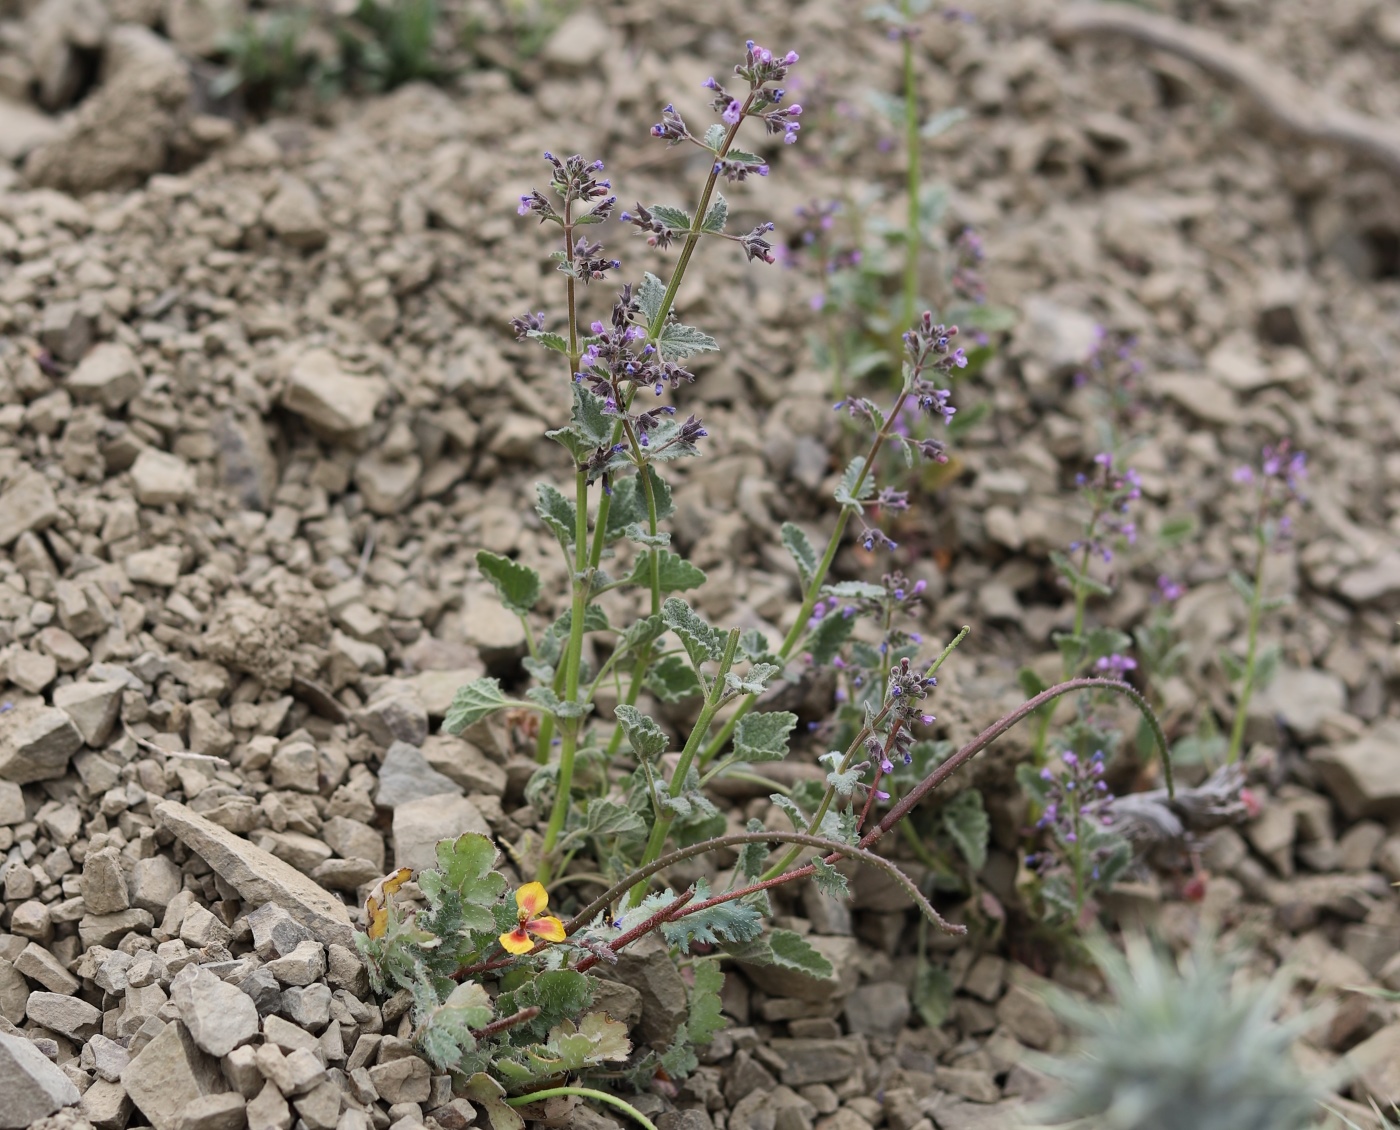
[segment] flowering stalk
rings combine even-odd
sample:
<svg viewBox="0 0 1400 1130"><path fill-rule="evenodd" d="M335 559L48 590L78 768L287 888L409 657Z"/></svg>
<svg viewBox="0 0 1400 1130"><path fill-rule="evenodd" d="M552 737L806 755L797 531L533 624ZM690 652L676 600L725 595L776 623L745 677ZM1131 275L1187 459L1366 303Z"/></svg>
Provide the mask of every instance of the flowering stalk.
<svg viewBox="0 0 1400 1130"><path fill-rule="evenodd" d="M1285 511L1291 501L1304 501L1302 490L1307 474L1306 455L1300 451L1292 451L1288 439L1275 446L1264 447L1259 471L1247 465L1239 467L1233 477L1238 484L1259 484L1252 530L1255 542L1255 551L1251 582L1232 574L1231 580L1246 599L1248 607L1247 645L1226 761L1232 765L1241 755L1251 698L1260 675L1258 636L1263 613L1284 603L1281 599L1266 600L1263 594L1264 572L1269 550L1284 547L1291 535L1291 517Z"/></svg>
<svg viewBox="0 0 1400 1130"><path fill-rule="evenodd" d="M905 689L898 677L892 677L890 691L878 713L858 731L835 770L837 776L849 772L860 749L876 737L884 720L899 708L914 709L909 694L902 693ZM870 787L865 808L857 825L857 831L863 825L872 801L881 796L888 800L888 794L879 793L878 784L887 764L892 767L891 756L894 752L906 718L897 717L880 749L879 758L875 765L875 777ZM970 632L970 627L964 626L926 670L919 682L928 688L936 684L936 672ZM836 797L836 786L829 782L821 801L806 830L808 834L815 834L820 828ZM777 864L765 873L764 878L769 878L786 870L800 852L794 848Z"/></svg>
<svg viewBox="0 0 1400 1130"><path fill-rule="evenodd" d="M841 510L823 553L805 589L801 606L776 655L782 664L788 662L811 628L812 616L851 518L863 510L860 500L868 491L868 484L882 448L892 440L934 462L947 462L946 449L939 439L913 440L898 427L906 403L915 403L923 411L949 422L956 410L948 403L949 390L936 388L924 375L927 370L942 373L967 365L963 350L950 345L959 329L934 323L931 312L925 312L916 326L905 334L904 384L889 413L884 416L870 401L851 397L837 405L855 418L875 422L877 429L852 484L840 498ZM728 720L701 756L702 767L724 750L740 720L757 704L748 698ZM867 550L878 544L893 549L896 545L877 530L863 531Z"/></svg>
<svg viewBox="0 0 1400 1130"><path fill-rule="evenodd" d="M768 167L749 155L731 156L734 139L746 117L761 117L769 133L782 133L786 142L796 141L801 105L782 106L784 91L769 84L781 80L799 58L794 51L780 58L749 40L744 61L734 71L750 88L742 102L730 96L714 79L706 81L725 126L720 139L694 138L671 105L651 133L669 143L692 142L715 155L695 212L684 232L685 240L658 307L648 314L644 330L632 324L641 307L628 286L614 307L612 328L595 321L587 350L580 339L575 283L601 279L620 263L601 257L602 245L574 235L577 228L607 219L616 204L609 182L595 178L603 163L546 156L554 170L551 186L564 202L558 211L538 190L521 196L519 212L559 225L565 238L563 252L555 256L567 278L568 341L544 333L541 314L512 322L521 337L533 337L567 354L572 379L589 385L615 416L611 440L586 460L577 452L570 631L553 689L572 710L578 703L586 613L607 538L611 490L602 493L590 544L588 526L588 487L595 477L604 481L622 451L639 475L651 539L658 536L659 508L649 468L648 433L672 407L632 416L631 406L641 382L654 383L657 391L693 376L670 362L661 362L660 345L678 291L702 234L713 234L739 242L750 259L774 260L765 235L773 225L761 225L745 236L729 236L708 222L718 179L744 180L749 174L767 175ZM582 713L563 722L556 793L544 836L539 878L548 883L570 806L574 762L583 723ZM638 204L634 213L623 212L619 218L639 229L653 245L666 246L682 232L663 216ZM660 549L655 543L647 547L651 612L656 615L661 605ZM652 645L639 647L625 701L634 704L652 657ZM669 442L694 451L694 441L707 434L693 416ZM541 725L536 754L544 761L553 737L554 717L547 714ZM616 731L609 752L616 751L621 731ZM622 387L621 371L631 383Z"/></svg>
<svg viewBox="0 0 1400 1130"><path fill-rule="evenodd" d="M709 686L700 714L692 728L672 776L668 794L672 801L681 796L696 756L704 742L714 717L727 698L726 676L733 664L738 647L740 633L738 629L730 629L717 670ZM640 864L644 867L659 857L675 818L674 809L663 804L654 824ZM645 886L639 883L631 892L630 905L637 906L645 895ZM703 674L697 669L696 673L704 686Z"/></svg>

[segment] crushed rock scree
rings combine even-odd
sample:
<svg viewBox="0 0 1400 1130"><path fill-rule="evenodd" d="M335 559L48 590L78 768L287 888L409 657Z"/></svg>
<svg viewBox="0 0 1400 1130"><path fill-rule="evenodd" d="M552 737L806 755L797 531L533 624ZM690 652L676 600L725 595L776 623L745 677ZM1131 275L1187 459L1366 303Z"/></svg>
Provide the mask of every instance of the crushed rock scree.
<svg viewBox="0 0 1400 1130"><path fill-rule="evenodd" d="M635 64L599 79L596 65L620 29L590 10L571 15L515 90L499 71L468 71L451 94L416 85L362 104L327 129L288 119L244 130L192 110L187 53L213 50L192 4L167 5L162 34L126 21L151 7L45 3L0 36L0 158L0 210L0 703L0 1126L253 1130L463 1130L479 1117L411 1048L405 999L374 1003L352 939L365 887L391 866L428 864L437 838L478 830L513 842L539 822L521 795L532 768L501 725L453 738L435 733L456 685L514 671L526 643L472 564L478 546L519 558L559 591L568 579L531 511L533 482L563 467L540 435L567 410L567 392L545 358L510 341L506 319L542 303L540 257L512 210L550 146L614 152L637 198L680 199L690 181L641 145L655 106L678 97L674 75L711 67L637 31ZM1270 627L1286 658L1249 718L1251 764L1279 766L1254 822L1208 835L1204 903L1180 902L1167 874L1125 886L1112 909L1182 943L1205 912L1234 928L1263 929L1309 991L1400 983L1400 920L1387 884L1400 878L1396 699L1400 462L1388 456L1400 419L1390 360L1400 352L1400 294L1385 280L1384 242L1399 230L1394 182L1319 151L1283 160L1267 139L1218 118L1194 73L1114 44L1057 51L1037 32L1052 5L1022 0L921 40L930 102L968 107L973 121L934 143L930 171L949 182L949 229L971 222L986 239L991 296L1023 312L1005 350L958 398L993 403L992 419L959 439L963 475L899 541L954 550L947 573L922 553L899 564L928 587L927 639L981 622L940 689L939 719L959 742L1018 700L1014 668L1059 664L1051 640L1069 610L1044 582L1047 554L1077 536L1077 509L1058 490L1096 451L1095 406L1069 385L1101 325L1139 338L1151 433L1134 456L1146 493L1145 529L1182 512L1206 519L1173 621L1193 652L1165 692L1168 725L1188 725L1202 702L1229 711L1209 658L1243 628L1229 584L1230 470L1285 433L1310 452L1312 507L1269 581L1300 596ZM1065 1046L1035 974L1001 956L931 941L955 991L944 1025L913 1028L910 912L897 893L863 873L848 907L808 889L780 895L779 909L837 968L835 982L734 970L723 998L731 1021L675 1096L638 1099L664 1129L1002 1127L1046 1086L1021 1055ZM795 575L773 532L789 518L821 532L841 435L821 376L794 344L807 296L720 253L704 257L680 294L687 317L707 327L746 326L687 393L712 434L706 459L674 473L680 547L710 574L695 601L708 616L780 633L798 604ZM1285 0L1255 14L1252 48L1379 118L1400 116L1393 19L1361 35L1360 14ZM767 40L800 43L804 66L838 90L892 71L893 47L851 11L827 3L750 11ZM1365 1101L1400 1101L1390 1006L1360 999L1308 1042L1311 1059L1376 1052L1375 1063L1334 1105L1365 1126ZM864 144L859 169L808 157L730 205L777 221L849 181L895 184L898 164ZM684 1016L685 992L640 952L598 998L642 1043L666 1041ZM1101 622L1126 626L1147 608L1159 563L1131 560ZM971 773L1005 827L1017 819L999 774L1019 750L1015 736ZM12 99L32 87L52 112L80 97L83 53L102 60L100 81L62 122ZM730 34L729 17L667 2L659 25ZM1013 859L995 845L982 883L1012 905ZM766 793L725 796L737 822L769 816ZM613 106L617 131L576 121L580 106ZM880 566L846 548L837 570L866 577ZM628 269L657 265L629 243ZM615 624L637 610L612 593ZM577 1126L614 1125L580 1107Z"/></svg>

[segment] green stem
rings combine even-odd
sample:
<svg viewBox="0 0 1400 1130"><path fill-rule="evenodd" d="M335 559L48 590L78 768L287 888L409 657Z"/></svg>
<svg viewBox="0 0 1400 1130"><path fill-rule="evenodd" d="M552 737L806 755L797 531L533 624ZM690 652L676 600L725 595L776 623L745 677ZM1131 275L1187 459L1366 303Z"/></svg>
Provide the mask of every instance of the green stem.
<svg viewBox="0 0 1400 1130"><path fill-rule="evenodd" d="M1226 758L1226 764L1234 764L1241 754L1247 720L1248 709L1255 685L1258 635L1262 614L1262 604L1263 572L1266 559L1266 545L1261 537L1256 555L1253 573L1253 592L1249 610L1247 646L1244 674Z"/></svg>
<svg viewBox="0 0 1400 1130"><path fill-rule="evenodd" d="M853 507L843 506L822 557L809 583L795 620L779 648L778 659L785 664L807 632L807 626L842 540L845 530L854 511ZM880 431L876 434L851 493L853 497L859 497L862 487L874 468L875 462L897 419L910 392L907 386L900 394ZM721 752L730 739L739 721L757 705L755 696L746 699L724 725L702 754L701 765L705 765Z"/></svg>
<svg viewBox="0 0 1400 1130"><path fill-rule="evenodd" d="M587 495L587 474L581 470L576 473L575 576L573 580L573 596L570 629L564 660L564 701L574 703L578 697L582 647L591 573L587 569L588 536ZM572 800L571 793L574 757L577 747L580 719L574 718L563 727L556 794L542 845L539 881L548 884L552 875L551 855L563 829Z"/></svg>
<svg viewBox="0 0 1400 1130"><path fill-rule="evenodd" d="M733 665L740 634L739 629L731 629L727 637L717 671L711 683L699 716L691 730L686 744L681 753L668 790L669 796L674 800L684 791L686 778L709 729L711 722L726 698L726 685L725 676ZM666 809L655 822L640 864L644 868L660 856L674 818L673 810ZM645 893L645 884L640 883L631 890L630 905L634 907L640 903Z"/></svg>
<svg viewBox="0 0 1400 1130"><path fill-rule="evenodd" d="M903 40L903 54L907 179L906 257L903 292L904 307L903 326L914 324L917 302L919 245L921 241L920 218L920 134L914 49L912 36L906 33ZM902 5L907 26L910 17L909 4L906 0Z"/></svg>
<svg viewBox="0 0 1400 1130"><path fill-rule="evenodd" d="M628 1114L647 1130L657 1130L655 1124L633 1106L621 1098L602 1091L590 1088L567 1086L561 1086L530 1093L505 1100L506 1104L512 1107L522 1106L532 1102L560 1096L579 1096L608 1104Z"/></svg>
<svg viewBox="0 0 1400 1130"><path fill-rule="evenodd" d="M878 730L880 724L894 706L894 701L890 699L871 722L860 730L844 754L839 772L847 772L868 735ZM835 799L835 787L829 784L817 809L806 829L807 835L815 835ZM964 626L933 662L925 672L924 678L931 678L956 648L970 632L970 627ZM766 872L761 878L770 878L786 870L800 853L800 847L793 847L780 862ZM887 753L901 724L897 720L887 739Z"/></svg>
<svg viewBox="0 0 1400 1130"><path fill-rule="evenodd" d="M666 319L673 305L682 279L702 233L701 226L712 199L719 176L718 168L721 161L727 154L752 104L754 94L750 93L743 105L738 120L729 126L713 162L698 204L692 219L692 224L657 313L648 327L648 339L654 343L665 325Z"/></svg>

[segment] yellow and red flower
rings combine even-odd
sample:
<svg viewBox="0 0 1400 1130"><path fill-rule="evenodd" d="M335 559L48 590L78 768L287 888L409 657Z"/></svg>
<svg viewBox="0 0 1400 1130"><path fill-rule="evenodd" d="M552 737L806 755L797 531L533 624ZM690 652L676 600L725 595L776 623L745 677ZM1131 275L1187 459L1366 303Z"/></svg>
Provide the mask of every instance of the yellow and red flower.
<svg viewBox="0 0 1400 1130"><path fill-rule="evenodd" d="M524 954L533 949L537 941L561 942L566 939L564 925L558 918L544 913L548 905L548 893L540 882L530 882L518 888L515 894L518 912L518 924L515 930L500 935L499 940L503 948L511 954Z"/></svg>

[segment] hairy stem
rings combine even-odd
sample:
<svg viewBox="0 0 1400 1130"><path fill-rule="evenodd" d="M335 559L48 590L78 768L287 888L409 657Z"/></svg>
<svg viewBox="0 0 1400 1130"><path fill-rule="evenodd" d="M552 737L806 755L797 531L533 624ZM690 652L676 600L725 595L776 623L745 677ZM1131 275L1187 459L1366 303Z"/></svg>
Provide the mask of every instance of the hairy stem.
<svg viewBox="0 0 1400 1130"><path fill-rule="evenodd" d="M1244 672L1226 757L1226 764L1234 764L1241 754L1248 714L1248 709L1254 689L1256 669L1259 627L1262 618L1264 567L1266 559L1266 545L1262 536L1259 541L1253 573L1253 590L1248 617L1247 647Z"/></svg>
<svg viewBox="0 0 1400 1130"><path fill-rule="evenodd" d="M636 1121L646 1130L657 1130L655 1124L631 1104L618 1097L597 1089L571 1086L560 1086L542 1090L504 1100L510 1107L517 1107L554 1097L577 1096L590 1099L610 1105L624 1112Z"/></svg>
<svg viewBox="0 0 1400 1130"><path fill-rule="evenodd" d="M575 572L569 638L566 645L563 701L572 703L577 700L580 677L581 657L590 579L587 567L588 539L587 512L587 474L581 470L576 473L576 491ZM538 880L547 885L552 877L552 854L562 831L572 799L571 792L574 756L577 746L580 719L574 717L563 726L556 794L542 845L541 861Z"/></svg>
<svg viewBox="0 0 1400 1130"><path fill-rule="evenodd" d="M913 810L925 797L974 756L1030 714L1063 696L1081 690L1102 689L1125 695L1132 701L1149 724L1161 754L1169 798L1175 796L1170 756L1165 736L1157 719L1146 699L1127 683L1099 678L1078 678L1049 688L994 723L943 762L902 800L893 806L877 825L860 840L863 847L873 844Z"/></svg>
<svg viewBox="0 0 1400 1130"><path fill-rule="evenodd" d="M704 705L681 753L668 790L669 795L673 800L681 795L693 762L708 732L710 724L724 701L726 689L725 676L733 665L740 634L738 629L732 629L728 634L718 668L709 688ZM660 855L674 819L674 813L666 808L655 822L641 862L644 867ZM645 895L645 886L639 883L631 892L630 905L637 906Z"/></svg>
<svg viewBox="0 0 1400 1130"><path fill-rule="evenodd" d="M807 626L854 510L851 506L843 506L822 557L808 585L795 620L777 652L779 660L786 663L807 631ZM876 460L910 394L907 381L906 388L901 392L883 426L877 433L866 456L851 494L857 497L874 468ZM702 766L718 755L729 741L739 721L757 705L757 696L745 700L728 720L700 757Z"/></svg>
<svg viewBox="0 0 1400 1130"><path fill-rule="evenodd" d="M870 724L862 728L848 748L841 763L839 771L843 773L847 771L867 736L876 729L887 715L893 704L886 703ZM970 632L970 626L964 626L926 670L924 678L932 678L956 648ZM834 786L828 785L818 808L807 828L808 834L816 834L835 797ZM768 878L786 869L797 856L797 849L788 853L781 862L767 872L764 877ZM891 748L898 725L891 730L885 753ZM862 814L861 822L862 826L866 815ZM869 811L869 797L865 811Z"/></svg>

